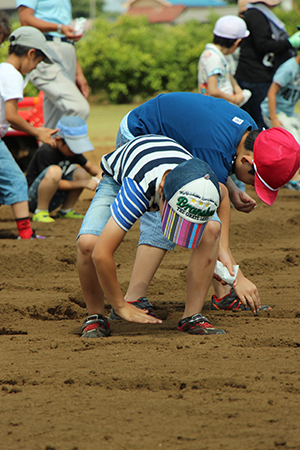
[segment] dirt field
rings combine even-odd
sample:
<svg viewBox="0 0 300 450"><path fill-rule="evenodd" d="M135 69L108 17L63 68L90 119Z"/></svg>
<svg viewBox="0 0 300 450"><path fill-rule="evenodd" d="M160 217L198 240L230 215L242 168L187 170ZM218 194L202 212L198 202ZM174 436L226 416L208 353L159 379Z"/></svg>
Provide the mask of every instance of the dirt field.
<svg viewBox="0 0 300 450"><path fill-rule="evenodd" d="M300 449L300 279L299 274L300 252L300 194L283 189L273 207L267 207L260 203L250 216L232 210L231 243L233 253L245 274L259 287L262 303L271 305L274 309L255 317L249 312L209 312L210 295L203 311L213 323L226 331L227 335L206 337L184 335L175 329L184 307L186 283L185 276L190 251L178 248L166 257L147 294L164 323L154 326L112 322L112 336L106 339L82 340L79 331L86 313L77 273L75 239L81 221L57 219L54 224L36 224L37 233L47 235L48 240L24 241L13 240L16 230L10 208L0 208L0 246L1 250L0 289L0 450L7 450L165 450L249 450ZM132 268L138 236L138 226L134 226L116 255L121 286L125 293ZM77 205L78 212L85 212L89 206L90 194L84 194Z"/></svg>

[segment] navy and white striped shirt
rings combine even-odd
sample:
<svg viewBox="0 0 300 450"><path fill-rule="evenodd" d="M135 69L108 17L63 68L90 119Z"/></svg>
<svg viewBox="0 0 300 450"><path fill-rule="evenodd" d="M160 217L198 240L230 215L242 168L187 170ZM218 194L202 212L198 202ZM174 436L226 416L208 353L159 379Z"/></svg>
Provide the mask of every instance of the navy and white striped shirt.
<svg viewBox="0 0 300 450"><path fill-rule="evenodd" d="M166 170L171 170L184 161L193 158L190 153L174 140L167 137L153 135L139 136L113 152L103 156L101 160L101 167L105 173L113 177L116 182L121 185L120 191L111 207L112 216L116 222L123 230L128 231L135 222L148 210L158 210L159 200L159 196L158 187Z"/></svg>

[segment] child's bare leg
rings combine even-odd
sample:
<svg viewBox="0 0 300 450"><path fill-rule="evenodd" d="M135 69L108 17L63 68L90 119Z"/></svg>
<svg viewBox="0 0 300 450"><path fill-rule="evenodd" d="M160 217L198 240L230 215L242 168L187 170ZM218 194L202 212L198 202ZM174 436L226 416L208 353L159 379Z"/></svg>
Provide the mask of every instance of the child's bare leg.
<svg viewBox="0 0 300 450"><path fill-rule="evenodd" d="M11 205L12 209L15 219L19 219L29 217L29 210L28 201L21 201L23 202L18 202L14 204Z"/></svg>
<svg viewBox="0 0 300 450"><path fill-rule="evenodd" d="M213 281L214 293L217 298L222 298L230 293L231 289L231 286L227 285L222 285L221 282L220 282L213 278Z"/></svg>
<svg viewBox="0 0 300 450"><path fill-rule="evenodd" d="M60 181L62 176L62 171L60 167L56 165L51 165L48 169L45 176L39 184L38 193L37 209L42 210L47 210L48 212L50 202L52 198L57 190Z"/></svg>
<svg viewBox="0 0 300 450"><path fill-rule="evenodd" d="M83 189L79 188L80 189L74 189L70 190L62 206L62 209L72 209L76 202ZM87 172L82 168L76 168L73 174L73 181L76 181L87 180L88 178Z"/></svg>
<svg viewBox="0 0 300 450"><path fill-rule="evenodd" d="M137 251L135 261L131 277L130 282L125 298L126 302L135 302L138 298L146 296L148 287L166 253L166 250L151 246L147 245L139 245Z"/></svg>
<svg viewBox="0 0 300 450"><path fill-rule="evenodd" d="M183 318L188 317L201 312L206 298L207 293L211 283L217 258L221 228L220 222L214 221L210 221L207 225L201 241L198 247L193 250L189 263L187 271L187 293L185 309L183 314Z"/></svg>
<svg viewBox="0 0 300 450"><path fill-rule="evenodd" d="M88 312L90 315L95 314L104 314L104 295L98 280L97 274L92 259L92 254L98 238L98 236L92 235L81 235L77 242L77 262L79 277L82 289Z"/></svg>

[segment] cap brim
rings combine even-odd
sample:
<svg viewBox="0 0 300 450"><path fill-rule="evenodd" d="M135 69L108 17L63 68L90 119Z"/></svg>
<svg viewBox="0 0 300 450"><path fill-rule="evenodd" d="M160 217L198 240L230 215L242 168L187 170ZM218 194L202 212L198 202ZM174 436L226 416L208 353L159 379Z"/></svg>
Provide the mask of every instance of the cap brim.
<svg viewBox="0 0 300 450"><path fill-rule="evenodd" d="M174 243L183 247L191 249L196 248L199 244L205 228L207 224L207 222L199 224L191 222L179 216L165 200L162 215L162 220L161 224L163 233L166 237L168 239Z"/></svg>
<svg viewBox="0 0 300 450"><path fill-rule="evenodd" d="M48 48L47 42L42 48L39 48L40 50L44 55L43 63L44 61L47 64L53 64L54 62L49 51L48 50L49 46Z"/></svg>
<svg viewBox="0 0 300 450"><path fill-rule="evenodd" d="M72 152L76 154L80 154L94 150L94 148L89 138L87 137L69 137L64 136L61 138L63 138Z"/></svg>
<svg viewBox="0 0 300 450"><path fill-rule="evenodd" d="M271 190L266 187L259 178L255 172L254 186L256 193L261 200L266 204L270 206L274 203L276 199L278 194L278 190L274 191Z"/></svg>

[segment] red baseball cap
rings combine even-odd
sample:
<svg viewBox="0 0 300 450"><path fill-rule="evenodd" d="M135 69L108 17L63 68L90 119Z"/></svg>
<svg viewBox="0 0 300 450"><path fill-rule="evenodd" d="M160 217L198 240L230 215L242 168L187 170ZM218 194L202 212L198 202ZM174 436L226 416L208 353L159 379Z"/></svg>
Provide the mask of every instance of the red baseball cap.
<svg viewBox="0 0 300 450"><path fill-rule="evenodd" d="M277 197L279 188L283 187L288 181L290 181L300 167L300 146L294 138L291 133L284 129L279 127L275 127L270 129L262 131L255 140L253 150L253 165L255 172L254 188L257 194L262 201L268 205L272 205Z"/></svg>

